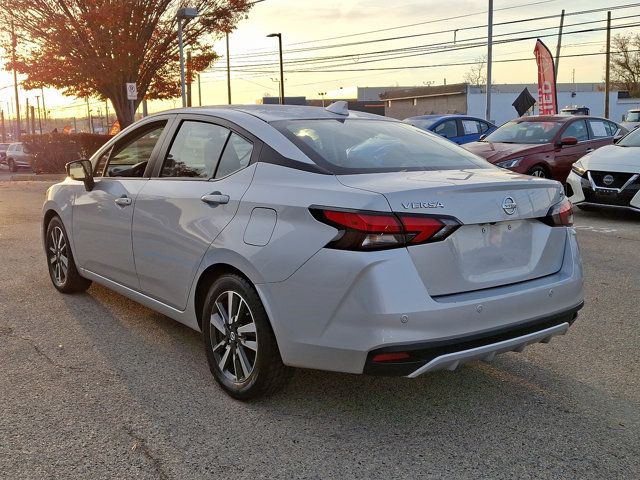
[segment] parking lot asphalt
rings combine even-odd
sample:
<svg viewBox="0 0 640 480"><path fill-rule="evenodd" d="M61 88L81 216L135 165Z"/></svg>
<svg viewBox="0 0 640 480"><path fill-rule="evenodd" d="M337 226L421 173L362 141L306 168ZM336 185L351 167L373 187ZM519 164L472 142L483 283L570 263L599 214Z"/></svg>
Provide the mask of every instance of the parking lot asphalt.
<svg viewBox="0 0 640 480"><path fill-rule="evenodd" d="M415 379L373 377L299 370L283 393L247 404L232 400L217 387L208 369L200 334L95 284L84 294L63 296L50 285L40 239L40 209L48 182L0 182L0 478L136 478L147 479L236 478L408 478L449 479L453 478L640 479L640 304L640 215L606 211L576 213L576 222L586 274L586 306L568 334L519 353L503 354L491 363L474 363L455 372L440 372Z"/></svg>

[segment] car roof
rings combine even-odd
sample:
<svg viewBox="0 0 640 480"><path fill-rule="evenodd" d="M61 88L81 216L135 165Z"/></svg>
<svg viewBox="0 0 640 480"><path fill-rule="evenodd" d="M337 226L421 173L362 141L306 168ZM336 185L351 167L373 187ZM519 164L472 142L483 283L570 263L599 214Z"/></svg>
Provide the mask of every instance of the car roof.
<svg viewBox="0 0 640 480"><path fill-rule="evenodd" d="M546 121L559 122L564 123L576 119L585 119L604 120L616 123L610 120L600 117L585 115L538 115L536 116L525 116L514 119L513 121L524 121L541 122Z"/></svg>
<svg viewBox="0 0 640 480"><path fill-rule="evenodd" d="M164 114L169 113L183 113L202 114L216 116L225 116L225 113L231 111L244 113L258 118L266 122L271 122L283 120L337 119L342 120L346 118L353 119L364 119L379 120L399 122L398 120L391 118L364 112L349 110L348 116L334 113L322 107L291 105L224 105L222 106L208 106L183 108L166 111L160 113Z"/></svg>
<svg viewBox="0 0 640 480"><path fill-rule="evenodd" d="M480 118L473 116L461 114L430 114L428 115L414 116L406 118L405 120L420 119L469 119L483 121L487 121Z"/></svg>

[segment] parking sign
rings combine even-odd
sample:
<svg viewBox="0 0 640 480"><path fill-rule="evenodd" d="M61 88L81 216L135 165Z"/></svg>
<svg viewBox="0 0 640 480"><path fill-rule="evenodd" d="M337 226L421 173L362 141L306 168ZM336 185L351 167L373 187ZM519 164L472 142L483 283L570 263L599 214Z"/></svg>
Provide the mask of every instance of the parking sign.
<svg viewBox="0 0 640 480"><path fill-rule="evenodd" d="M126 87L127 95L128 100L137 100L137 88L136 83L126 83Z"/></svg>

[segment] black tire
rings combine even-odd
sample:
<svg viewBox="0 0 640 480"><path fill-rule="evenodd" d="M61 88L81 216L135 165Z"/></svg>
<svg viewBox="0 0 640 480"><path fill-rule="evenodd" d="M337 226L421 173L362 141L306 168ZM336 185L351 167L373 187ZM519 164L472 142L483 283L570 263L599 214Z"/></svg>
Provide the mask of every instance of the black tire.
<svg viewBox="0 0 640 480"><path fill-rule="evenodd" d="M543 165L534 165L534 166L530 168L527 172L527 174L531 176L535 176L541 178L550 178L549 172L547 170Z"/></svg>
<svg viewBox="0 0 640 480"><path fill-rule="evenodd" d="M212 283L204 304L202 329L208 363L215 379L230 396L240 400L247 400L272 394L283 388L292 375L293 369L283 364L272 328L259 296L250 282L237 274L225 274ZM226 321L227 311L231 311L231 322ZM230 309L228 301L230 295L232 299Z"/></svg>
<svg viewBox="0 0 640 480"><path fill-rule="evenodd" d="M55 288L63 293L71 293L82 292L88 289L92 282L79 275L69 243L66 230L60 218L55 215L50 221L47 227L45 241L46 255L48 268L51 280ZM64 265L64 259L66 259L66 272Z"/></svg>
<svg viewBox="0 0 640 480"><path fill-rule="evenodd" d="M9 171L13 173L17 172L17 165L16 165L14 160L13 159L9 159L8 162Z"/></svg>

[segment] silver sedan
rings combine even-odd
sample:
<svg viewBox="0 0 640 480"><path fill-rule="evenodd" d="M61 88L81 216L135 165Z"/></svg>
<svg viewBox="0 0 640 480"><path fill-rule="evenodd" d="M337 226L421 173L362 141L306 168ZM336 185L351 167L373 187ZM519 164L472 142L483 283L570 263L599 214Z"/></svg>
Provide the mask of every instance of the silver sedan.
<svg viewBox="0 0 640 480"><path fill-rule="evenodd" d="M230 395L243 400L277 391L297 367L379 375L417 376L437 369L452 369L471 360L490 360L498 353L516 351L566 332L583 303L581 262L569 204L559 183L504 171L436 135L388 118L348 111L342 102L327 108L276 106L183 109L150 116L133 125L105 144L90 160L68 163L68 178L49 189L43 211L43 239L52 282L61 293L85 291L93 280L203 333L208 362L215 379Z"/></svg>

